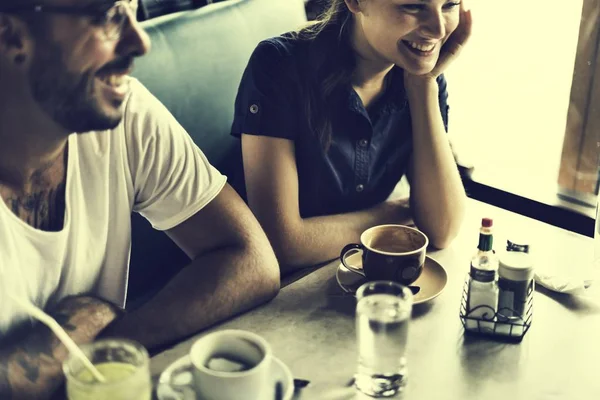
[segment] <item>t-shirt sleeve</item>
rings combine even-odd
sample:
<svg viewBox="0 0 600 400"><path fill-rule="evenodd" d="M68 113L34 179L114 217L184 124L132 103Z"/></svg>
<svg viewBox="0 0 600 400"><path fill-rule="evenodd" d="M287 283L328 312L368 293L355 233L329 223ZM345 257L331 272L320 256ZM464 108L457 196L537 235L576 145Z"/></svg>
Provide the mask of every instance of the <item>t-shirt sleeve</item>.
<svg viewBox="0 0 600 400"><path fill-rule="evenodd" d="M254 51L244 72L236 97L234 119L232 126L231 134L237 137L246 134L275 137L294 140L296 136L295 119L299 116L292 103L294 85L289 76L293 74L294 66L291 61L292 57L287 47L279 43L267 40L260 43Z"/></svg>
<svg viewBox="0 0 600 400"><path fill-rule="evenodd" d="M446 132L448 132L448 116L449 110L448 99L447 82L443 74L437 77L437 81L439 89L438 94L439 92L439 102L441 114Z"/></svg>
<svg viewBox="0 0 600 400"><path fill-rule="evenodd" d="M126 105L124 121L126 132L127 153L134 193L133 209L149 220L154 228L160 230L167 230L179 225L204 207L218 195L226 182L226 177L214 168L184 129L161 103L137 80L132 79L132 94Z"/></svg>

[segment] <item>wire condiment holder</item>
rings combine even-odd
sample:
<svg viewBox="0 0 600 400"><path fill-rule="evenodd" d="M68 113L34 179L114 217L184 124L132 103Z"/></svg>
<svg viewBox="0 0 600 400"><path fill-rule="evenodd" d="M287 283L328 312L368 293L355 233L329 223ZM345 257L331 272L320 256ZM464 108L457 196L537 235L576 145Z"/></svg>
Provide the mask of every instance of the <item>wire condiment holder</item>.
<svg viewBox="0 0 600 400"><path fill-rule="evenodd" d="M467 275L463 289L460 311L459 315L466 334L488 337L496 340L516 342L520 342L529 329L531 325L533 314L533 290L528 295L524 315L520 314L514 310L506 307L496 310L486 305L480 305L467 312L468 308L468 298L469 278ZM481 317L473 317L468 314L487 308L490 312L484 312Z"/></svg>

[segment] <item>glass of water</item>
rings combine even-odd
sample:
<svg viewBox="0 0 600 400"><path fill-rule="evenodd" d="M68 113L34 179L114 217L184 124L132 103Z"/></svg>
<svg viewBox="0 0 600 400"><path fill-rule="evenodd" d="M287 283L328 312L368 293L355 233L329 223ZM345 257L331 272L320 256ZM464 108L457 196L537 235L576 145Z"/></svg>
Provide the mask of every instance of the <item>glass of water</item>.
<svg viewBox="0 0 600 400"><path fill-rule="evenodd" d="M359 358L357 374L355 376L355 385L362 392L373 397L387 397L394 396L405 386L407 377L406 350L409 323L411 316L413 296L409 288L390 281L373 281L363 284L357 291L356 327Z"/></svg>
<svg viewBox="0 0 600 400"><path fill-rule="evenodd" d="M149 367L149 357L145 348L136 342L123 339L106 339L82 346L82 350L107 381L103 383L96 381L92 375L78 358L72 356L62 365L66 378L67 395L69 400L150 400L152 388Z"/></svg>

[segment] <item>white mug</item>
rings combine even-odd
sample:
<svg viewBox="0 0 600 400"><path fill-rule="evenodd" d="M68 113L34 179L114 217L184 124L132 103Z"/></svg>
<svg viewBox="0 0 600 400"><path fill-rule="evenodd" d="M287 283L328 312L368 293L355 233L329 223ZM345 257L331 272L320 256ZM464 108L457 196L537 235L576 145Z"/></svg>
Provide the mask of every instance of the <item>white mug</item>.
<svg viewBox="0 0 600 400"><path fill-rule="evenodd" d="M200 338L192 345L187 362L183 364L168 377L168 386L176 393L183 394L192 388L196 398L203 400L253 400L272 399L274 395L272 372L275 359L272 355L271 347L263 338L251 332L240 330L223 330L210 333ZM185 383L180 379L186 371L192 375ZM285 398L291 398L291 393L286 393ZM293 391L293 386L288 389ZM166 390L163 385L162 390Z"/></svg>
<svg viewBox="0 0 600 400"><path fill-rule="evenodd" d="M190 357L192 364L195 368L192 370L196 391L202 398L209 400L238 400L259 399L266 389L268 383L272 359L272 351L268 343L261 337L251 332L240 330L225 330L211 333L197 340L191 348ZM230 372L209 368L209 361L218 362L214 359L224 359L237 362L246 367L240 371Z"/></svg>

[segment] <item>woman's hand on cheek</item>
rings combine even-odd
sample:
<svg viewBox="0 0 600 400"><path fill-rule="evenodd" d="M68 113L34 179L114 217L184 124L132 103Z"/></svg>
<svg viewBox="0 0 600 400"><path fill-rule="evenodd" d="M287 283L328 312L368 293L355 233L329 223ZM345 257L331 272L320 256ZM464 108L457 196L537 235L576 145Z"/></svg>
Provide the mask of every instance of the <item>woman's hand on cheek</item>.
<svg viewBox="0 0 600 400"><path fill-rule="evenodd" d="M437 77L441 75L452 62L457 58L470 37L471 36L472 22L471 10L465 10L465 0L462 0L460 6L460 21L458 26L441 48L440 54L437 62L432 71L427 74L415 76L411 74L405 73L405 79L421 81L424 80L431 80L435 81Z"/></svg>

